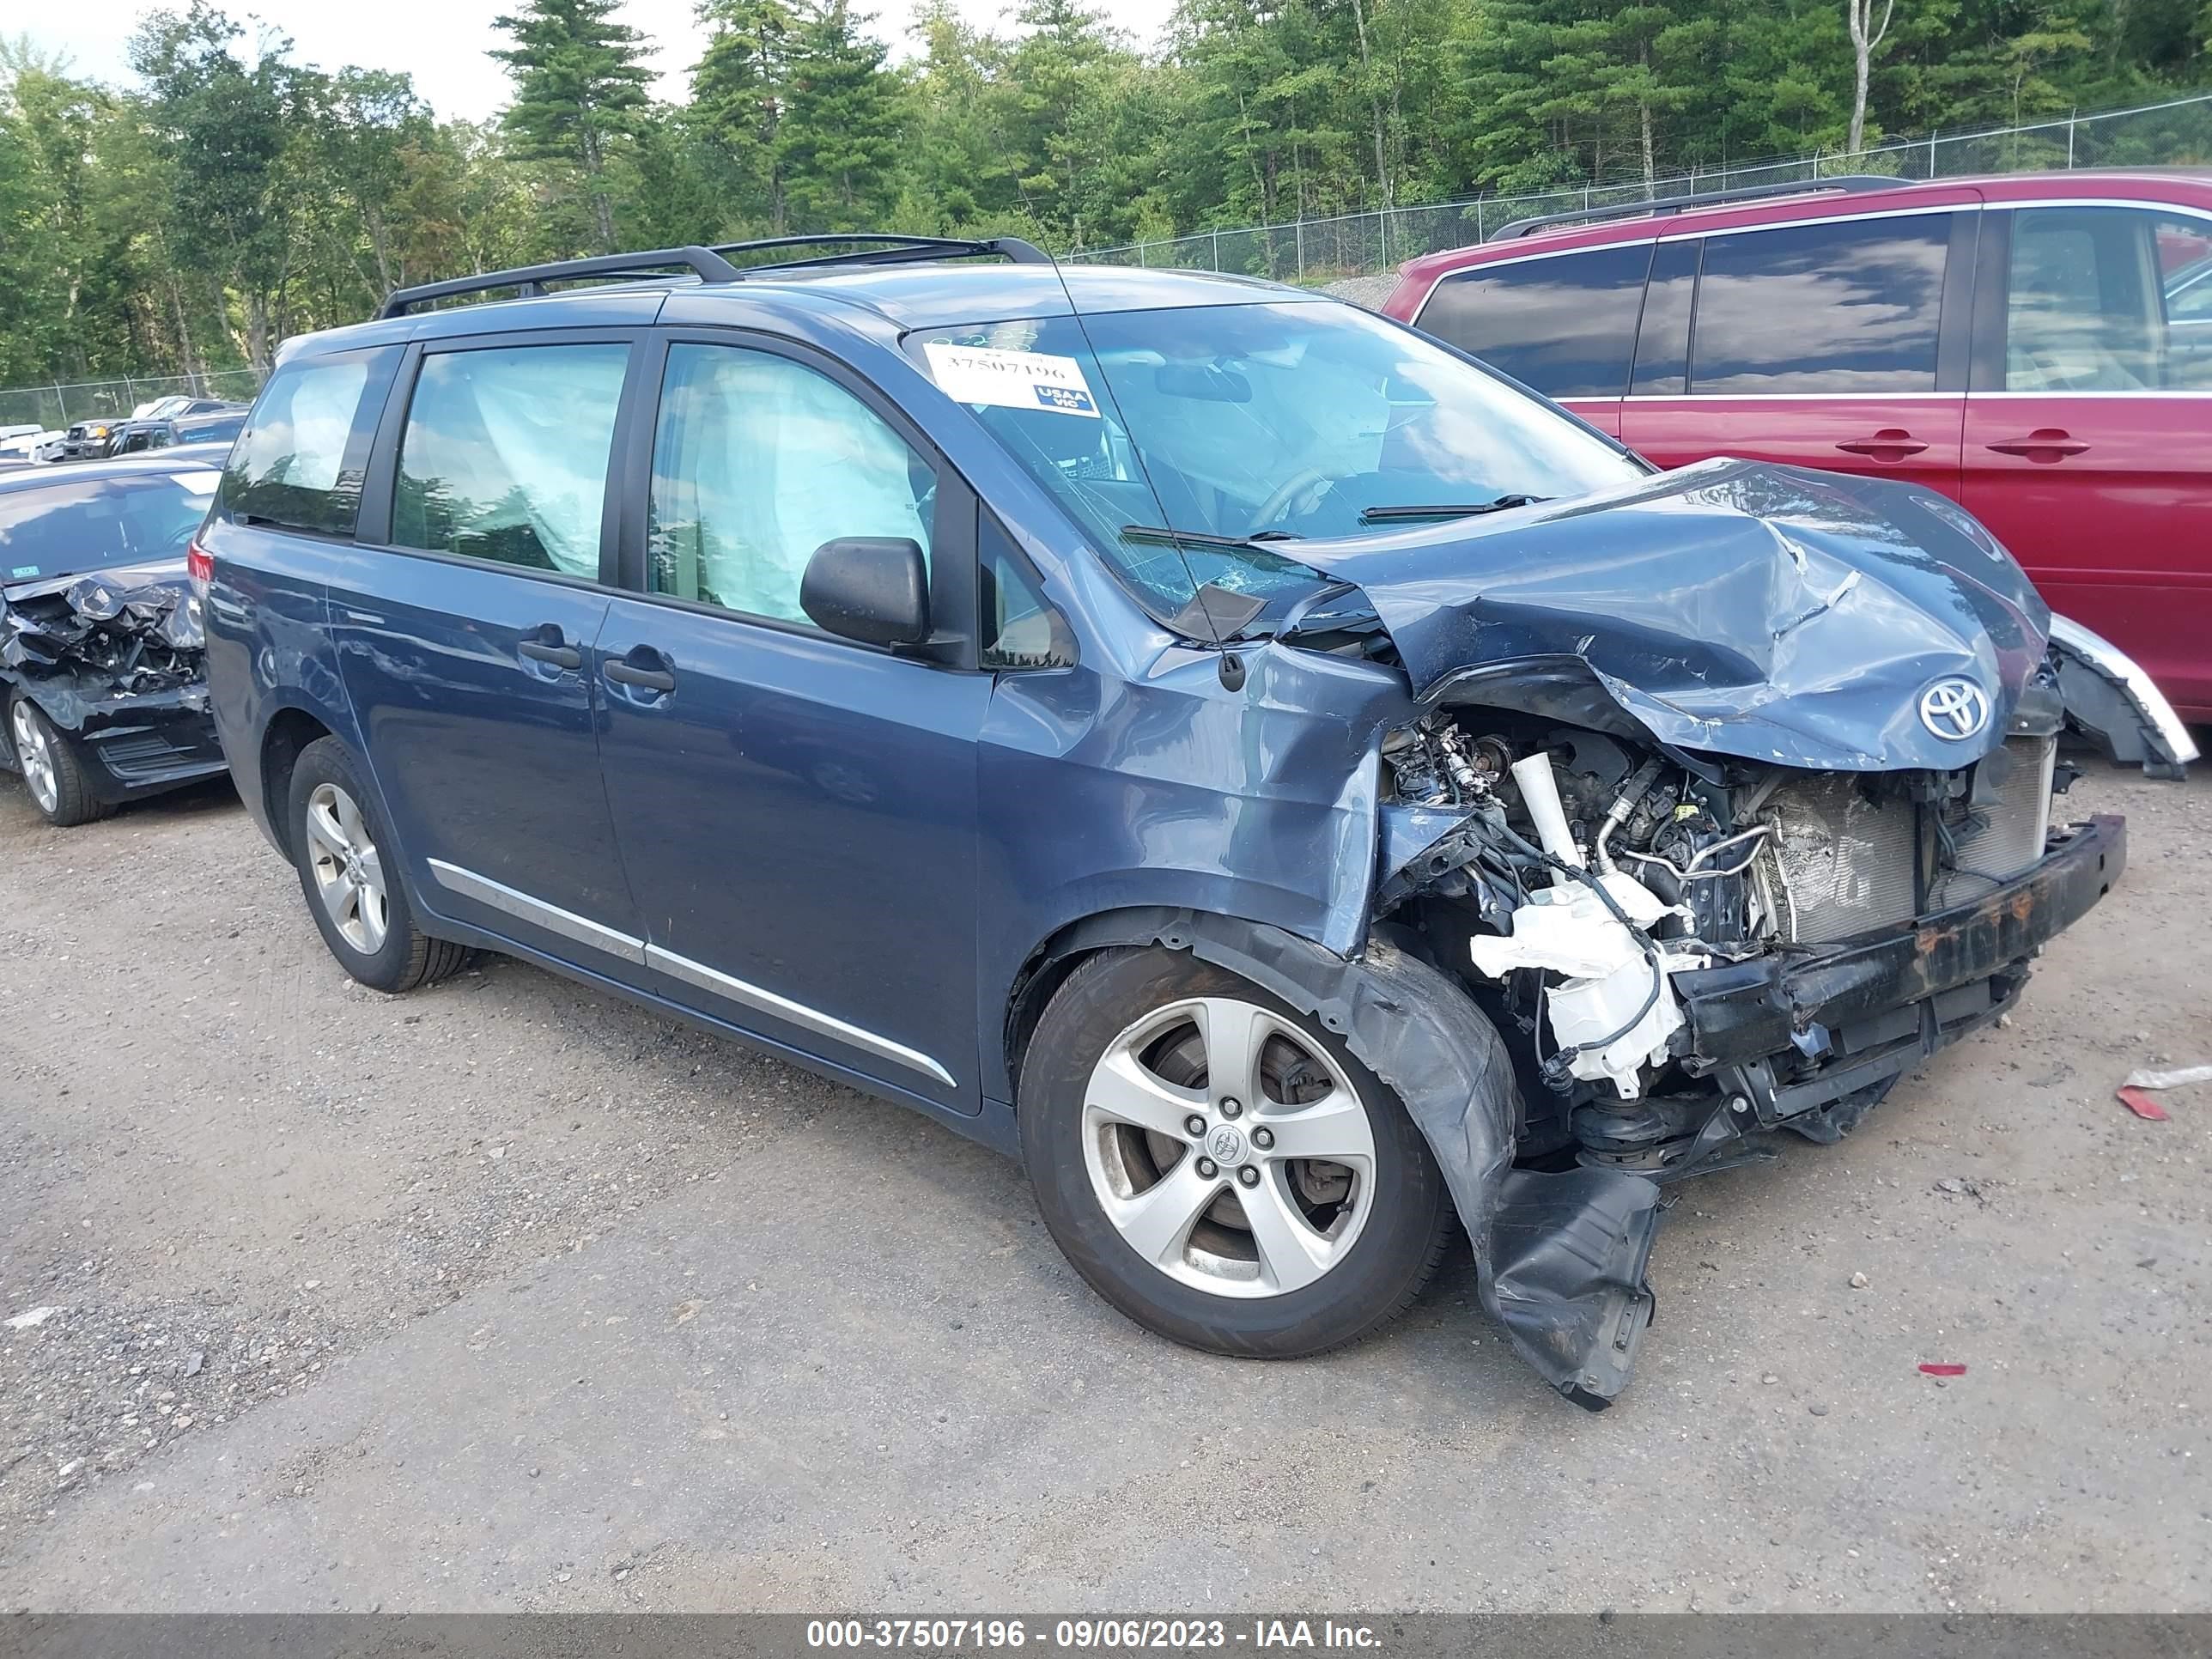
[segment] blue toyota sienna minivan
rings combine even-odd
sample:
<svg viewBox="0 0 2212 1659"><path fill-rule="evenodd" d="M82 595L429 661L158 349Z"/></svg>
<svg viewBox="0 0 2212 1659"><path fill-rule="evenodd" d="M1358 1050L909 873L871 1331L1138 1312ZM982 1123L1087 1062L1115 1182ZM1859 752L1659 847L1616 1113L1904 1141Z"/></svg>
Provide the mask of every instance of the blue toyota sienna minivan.
<svg viewBox="0 0 2212 1659"><path fill-rule="evenodd" d="M1911 486L1726 460L1661 474L1570 415L1452 349L1329 297L1230 277L1056 266L1024 244L873 237L619 255L401 291L373 322L289 342L234 450L198 544L215 712L240 788L348 973L384 992L412 990L492 948L730 1033L1022 1156L1052 1234L1092 1285L1146 1328L1215 1352L1288 1358L1359 1338L1411 1301L1463 1224L1486 1305L1552 1387L1592 1408L1619 1394L1652 1308L1644 1275L1662 1183L1762 1156L1776 1131L1838 1139L1923 1058L2012 1006L2034 953L2120 878L2123 823L2060 814L2069 731L2169 771L2193 752L2148 681L2105 642L2051 616L2007 552L1952 503Z"/></svg>

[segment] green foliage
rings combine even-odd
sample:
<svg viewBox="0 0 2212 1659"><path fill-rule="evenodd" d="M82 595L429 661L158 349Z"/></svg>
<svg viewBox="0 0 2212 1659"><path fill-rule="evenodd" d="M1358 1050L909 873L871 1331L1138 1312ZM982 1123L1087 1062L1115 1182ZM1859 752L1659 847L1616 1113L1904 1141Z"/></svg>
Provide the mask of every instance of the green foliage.
<svg viewBox="0 0 2212 1659"><path fill-rule="evenodd" d="M520 158L550 162L573 172L588 204L599 251L613 252L616 240L608 169L617 151L638 130L653 73L643 61L649 47L638 30L614 21L621 0L531 0L520 12L497 16L495 25L515 38L515 46L490 53L513 70L516 94L503 118Z"/></svg>
<svg viewBox="0 0 2212 1659"><path fill-rule="evenodd" d="M285 335L360 319L396 285L601 250L858 228L1022 234L1066 249L1222 229L1224 263L1265 268L1268 238L1225 234L1252 223L1587 183L1615 183L1845 145L1856 68L1841 0L1183 0L1160 42L1133 42L1084 0L1027 0L998 28L972 26L951 0L928 0L894 55L859 0L696 0L707 38L680 105L650 101L652 44L620 21L621 0L515 0L501 22L514 97L495 122L439 121L404 74L302 66L281 36L244 30L210 0L141 17L128 88L94 85L0 40L0 385L264 363ZM1897 0L1890 30L1869 52L1866 139L2154 100L2197 83L2212 33L2212 0ZM2187 133L2212 126L2195 111L2096 135L2084 163L2196 159ZM2008 167L2063 161L2064 137L2020 138L1954 165Z"/></svg>

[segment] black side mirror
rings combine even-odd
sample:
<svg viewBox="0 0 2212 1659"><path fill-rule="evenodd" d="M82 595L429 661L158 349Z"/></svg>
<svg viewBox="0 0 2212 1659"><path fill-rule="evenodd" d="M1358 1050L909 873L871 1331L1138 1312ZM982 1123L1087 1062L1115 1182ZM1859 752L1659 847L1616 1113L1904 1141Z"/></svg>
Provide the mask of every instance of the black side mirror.
<svg viewBox="0 0 2212 1659"><path fill-rule="evenodd" d="M915 540L901 538L842 538L824 543L811 555L803 575L799 598L802 610L818 627L840 636L881 647L925 643L931 635L928 576L924 553Z"/></svg>

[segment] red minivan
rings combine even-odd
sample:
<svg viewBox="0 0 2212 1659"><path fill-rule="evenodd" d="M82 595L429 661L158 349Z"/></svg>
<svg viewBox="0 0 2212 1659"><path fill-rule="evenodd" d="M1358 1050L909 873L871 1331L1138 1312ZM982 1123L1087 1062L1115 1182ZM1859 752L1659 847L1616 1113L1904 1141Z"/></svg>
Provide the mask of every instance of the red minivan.
<svg viewBox="0 0 2212 1659"><path fill-rule="evenodd" d="M2106 637L2148 671L2185 719L2212 721L2212 171L2033 174L1915 184L1865 177L1644 204L1509 227L1486 243L1409 262L1385 309L1562 403L1662 467L1728 454L1913 481L1951 496L1988 526L2022 562L2054 611Z"/></svg>

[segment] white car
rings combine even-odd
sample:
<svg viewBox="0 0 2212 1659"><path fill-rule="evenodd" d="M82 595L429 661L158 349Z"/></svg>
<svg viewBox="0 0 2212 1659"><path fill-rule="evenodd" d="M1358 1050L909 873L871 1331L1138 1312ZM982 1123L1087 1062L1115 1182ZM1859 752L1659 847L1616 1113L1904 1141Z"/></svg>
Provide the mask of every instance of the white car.
<svg viewBox="0 0 2212 1659"><path fill-rule="evenodd" d="M42 464L58 458L64 434L59 431L33 427L16 427L0 431L0 464L26 461Z"/></svg>

